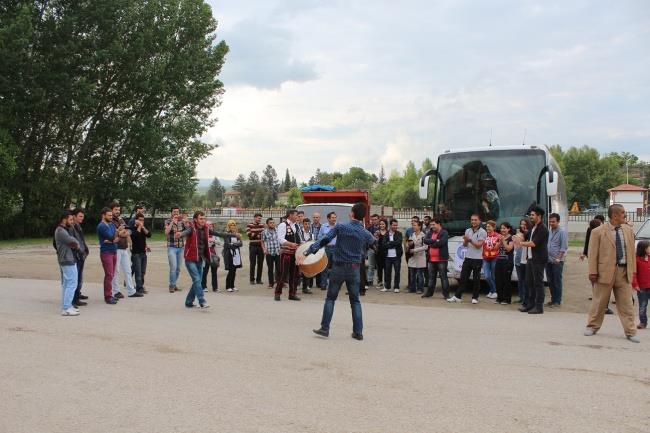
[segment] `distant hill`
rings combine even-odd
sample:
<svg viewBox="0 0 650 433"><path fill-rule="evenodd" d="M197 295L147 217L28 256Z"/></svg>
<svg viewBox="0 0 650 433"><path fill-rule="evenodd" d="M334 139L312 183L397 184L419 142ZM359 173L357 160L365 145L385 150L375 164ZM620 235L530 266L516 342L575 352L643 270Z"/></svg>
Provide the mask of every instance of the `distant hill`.
<svg viewBox="0 0 650 433"><path fill-rule="evenodd" d="M205 188L205 189L209 188L209 187L213 180L213 178L208 178L210 179L198 179L198 188L200 189ZM226 188L226 189L231 188L234 183L234 180L223 179L219 178L219 180L222 186Z"/></svg>

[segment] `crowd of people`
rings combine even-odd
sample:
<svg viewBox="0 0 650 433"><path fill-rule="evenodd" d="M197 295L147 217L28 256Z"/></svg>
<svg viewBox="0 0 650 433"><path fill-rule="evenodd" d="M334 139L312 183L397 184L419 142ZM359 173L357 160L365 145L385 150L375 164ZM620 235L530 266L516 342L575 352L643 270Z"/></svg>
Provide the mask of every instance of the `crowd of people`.
<svg viewBox="0 0 650 433"><path fill-rule="evenodd" d="M450 303L462 302L464 292L471 291L471 303L478 304L482 275L488 286L487 298L502 306L512 304L512 273L516 272L517 299L513 301L520 304L519 311L531 314L543 314L545 308L559 308L562 304L563 270L568 248L568 237L557 212L548 216L549 228L544 223L544 210L533 205L516 229L508 222L482 221L479 214L472 215L462 239L463 248L457 252L464 255L458 286L452 295L448 281L449 235L440 218L412 216L410 227L402 234L395 219L387 219L374 214L365 230L372 238L357 261L360 297L373 286L382 292L400 293L402 285L402 257L407 268L406 291L429 299L435 294L439 279L442 296ZM336 212L327 213L325 223L318 212L307 218L303 212L291 209L277 225L273 217L262 222L263 215L258 212L246 227L249 244L249 280L251 285L262 284L263 267L266 262L268 289L274 289L274 299L280 302L283 289L288 286L288 300L299 301L298 290L311 295L313 286L326 291L331 284L331 270L344 246L337 247L338 236L332 236L338 226ZM242 238L234 220L229 221L224 232L217 231L201 211L195 212L191 220L181 214L180 208L173 207L164 227L169 265L169 293L181 291L177 284L183 261L192 282L184 303L187 308L194 307L195 298L200 308L209 308L204 295L210 273L212 291L219 292L218 271L222 263L226 272L225 285L226 292L236 292L235 282L237 269L242 267ZM624 267L629 272L611 284L626 334L634 339L632 305L620 300L626 281L638 291L640 329L647 327L646 310L650 293L649 242L640 242L634 259L634 238L630 228L616 219L626 215L614 204L610 209L609 222L599 215L590 223L581 260L588 259L594 292L586 334L598 332L603 316L609 312L609 294L595 255L603 248L616 255L612 275ZM151 232L144 224L144 208L137 205L129 222L122 219L120 203L112 203L103 209L97 231L104 277L104 301L113 305L126 296L136 298L146 295L145 279ZM89 253L82 228L84 210L77 209L63 213L55 232L54 241L62 277L62 315L75 316L87 298L82 292L84 264ZM302 276L295 255L298 245L310 242L323 246L330 265L316 276ZM604 244L595 236L612 227L614 244ZM544 274L550 290L550 301L545 303Z"/></svg>

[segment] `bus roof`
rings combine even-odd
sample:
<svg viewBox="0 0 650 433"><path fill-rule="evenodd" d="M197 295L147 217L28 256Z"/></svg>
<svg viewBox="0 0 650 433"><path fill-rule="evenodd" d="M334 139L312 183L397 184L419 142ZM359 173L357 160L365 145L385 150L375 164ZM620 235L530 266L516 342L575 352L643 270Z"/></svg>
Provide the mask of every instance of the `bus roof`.
<svg viewBox="0 0 650 433"><path fill-rule="evenodd" d="M448 149L444 150L440 155L458 153L470 152L485 151L508 150L541 150L548 153L548 148L544 145L506 145L504 146L484 146L468 147L462 148Z"/></svg>

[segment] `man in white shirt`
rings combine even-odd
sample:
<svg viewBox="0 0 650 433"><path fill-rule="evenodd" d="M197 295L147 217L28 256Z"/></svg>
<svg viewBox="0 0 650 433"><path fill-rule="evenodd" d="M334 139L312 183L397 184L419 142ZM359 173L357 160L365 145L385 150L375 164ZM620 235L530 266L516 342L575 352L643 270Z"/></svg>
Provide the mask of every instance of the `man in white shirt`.
<svg viewBox="0 0 650 433"><path fill-rule="evenodd" d="M329 274L329 269L333 260L334 247L336 243L336 237L325 246L325 250L328 260L328 267L320 274L321 282L321 290L326 290L328 286ZM317 239L314 240L318 241L324 237L336 226L337 222L337 216L335 212L329 212L327 215L327 219L328 223L322 226Z"/></svg>
<svg viewBox="0 0 650 433"><path fill-rule="evenodd" d="M287 211L286 220L278 225L277 229L277 234L281 249L280 260L280 271L277 280L274 300L280 301L283 287L286 282L289 286L289 300L300 301L300 298L296 295L299 272L295 259L295 253L297 248L300 243L299 228L296 223L297 213L293 209Z"/></svg>
<svg viewBox="0 0 650 433"><path fill-rule="evenodd" d="M463 245L467 247L461 270L460 283L455 295L446 300L449 302L461 302L462 294L464 290L468 289L470 275L472 275L473 290L472 293L472 303L477 305L479 293L482 263L482 251L483 243L487 237L487 233L481 226L481 220L479 214L473 214L470 219L470 223L471 227L466 230L463 239Z"/></svg>

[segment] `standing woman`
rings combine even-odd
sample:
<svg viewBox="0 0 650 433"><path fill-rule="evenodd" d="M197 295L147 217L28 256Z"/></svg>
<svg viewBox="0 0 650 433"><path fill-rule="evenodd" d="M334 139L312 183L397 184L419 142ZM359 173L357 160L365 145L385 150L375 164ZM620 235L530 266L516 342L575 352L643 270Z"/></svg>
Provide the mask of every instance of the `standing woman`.
<svg viewBox="0 0 650 433"><path fill-rule="evenodd" d="M410 237L409 240L412 245L410 249L411 256L408 260L408 269L410 276L411 274L409 292L412 293L423 293L424 281L424 274L427 260L426 255L426 251L428 247L423 241L425 236L422 230L422 221L417 220L412 222L412 226L413 232Z"/></svg>
<svg viewBox="0 0 650 433"><path fill-rule="evenodd" d="M513 253L514 245L512 237L513 231L511 224L507 222L503 222L500 227L501 237L498 256L496 262L495 271L496 275L495 279L497 290L497 298L495 302L502 305L507 305L511 304L511 280L514 264Z"/></svg>
<svg viewBox="0 0 650 433"><path fill-rule="evenodd" d="M223 236L224 240L224 247L223 251L224 261L224 269L228 271L226 279L226 288L227 292L233 292L238 291L235 285L236 270L242 267L242 262L240 250L242 243L236 224L234 220L229 220L227 224L227 229Z"/></svg>
<svg viewBox="0 0 650 433"><path fill-rule="evenodd" d="M517 273L518 293L519 300L516 302L522 304L526 304L526 295L527 291L526 286L526 272L527 248L519 246L514 248L514 265ZM519 221L519 228L516 236L523 240L531 227L530 219L524 218Z"/></svg>
<svg viewBox="0 0 650 433"><path fill-rule="evenodd" d="M498 256L501 243L501 236L496 231L496 222L493 220L488 220L486 224L487 237L482 246L483 250L482 256L483 260L483 272L489 287L489 292L486 298L497 299L496 289L495 274L496 260Z"/></svg>
<svg viewBox="0 0 650 433"><path fill-rule="evenodd" d="M387 232L387 225L386 220L382 218L379 222L379 229L375 231L374 235L377 240L374 246L376 253L376 265L377 277L378 281L376 286L379 290L383 288L383 277L385 265L385 250L383 247L383 240Z"/></svg>

